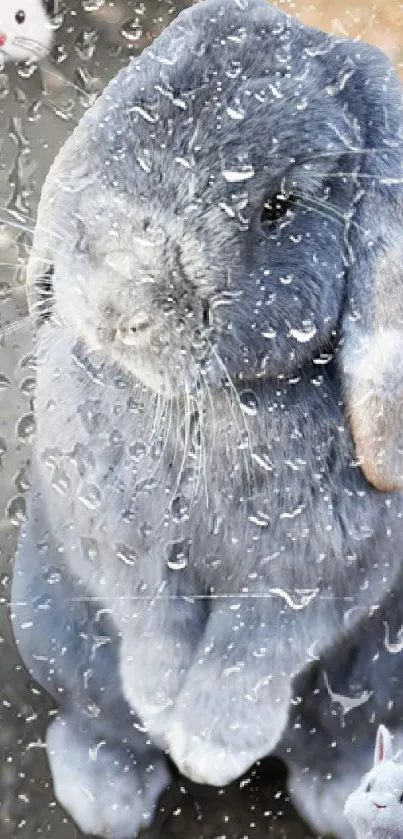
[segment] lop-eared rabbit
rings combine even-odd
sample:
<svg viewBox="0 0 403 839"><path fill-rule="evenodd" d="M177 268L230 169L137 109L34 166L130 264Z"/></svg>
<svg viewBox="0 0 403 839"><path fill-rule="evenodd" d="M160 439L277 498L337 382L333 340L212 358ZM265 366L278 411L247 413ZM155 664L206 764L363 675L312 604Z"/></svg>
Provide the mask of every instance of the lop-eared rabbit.
<svg viewBox="0 0 403 839"><path fill-rule="evenodd" d="M48 731L47 743L57 796L84 830L122 839L150 822L157 797L170 778L163 752L168 752L181 771L196 781L222 786L277 747L289 719L294 680L312 660L345 643L375 604L382 604L398 584L403 546L401 403L403 393L402 198L401 87L385 55L370 46L309 28L260 0L204 0L182 13L142 54L121 71L82 120L52 166L43 191L28 272L29 300L37 328L36 432L28 510L16 561L13 592L14 630L21 654L32 675L56 698L61 712Z"/></svg>

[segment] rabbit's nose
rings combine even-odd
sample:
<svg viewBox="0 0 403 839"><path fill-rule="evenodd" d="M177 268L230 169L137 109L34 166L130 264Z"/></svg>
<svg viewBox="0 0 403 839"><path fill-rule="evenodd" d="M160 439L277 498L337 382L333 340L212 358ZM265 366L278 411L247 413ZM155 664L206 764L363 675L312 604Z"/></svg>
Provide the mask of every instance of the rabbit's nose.
<svg viewBox="0 0 403 839"><path fill-rule="evenodd" d="M0 47L1 47L6 43L7 37L5 33L0 32Z"/></svg>
<svg viewBox="0 0 403 839"><path fill-rule="evenodd" d="M117 331L120 339L122 343L129 346L137 343L141 335L147 331L150 325L150 318L148 314L143 311L140 311L135 314L130 316L120 318Z"/></svg>
<svg viewBox="0 0 403 839"><path fill-rule="evenodd" d="M386 808L386 805L382 805L375 802L374 801L374 806L379 809L382 809Z"/></svg>

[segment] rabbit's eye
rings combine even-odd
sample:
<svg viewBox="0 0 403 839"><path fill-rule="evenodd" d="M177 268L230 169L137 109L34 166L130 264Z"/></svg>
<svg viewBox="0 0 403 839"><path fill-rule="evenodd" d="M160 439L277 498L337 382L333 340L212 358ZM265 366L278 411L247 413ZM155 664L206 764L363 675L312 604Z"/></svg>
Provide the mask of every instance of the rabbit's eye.
<svg viewBox="0 0 403 839"><path fill-rule="evenodd" d="M22 10L18 10L15 15L15 19L18 24L23 24L25 20L25 12Z"/></svg>
<svg viewBox="0 0 403 839"><path fill-rule="evenodd" d="M402 803L403 805L403 793L402 793L399 798L399 803Z"/></svg>
<svg viewBox="0 0 403 839"><path fill-rule="evenodd" d="M365 791L367 793L371 791L373 785L371 781L369 782L368 782L366 786Z"/></svg>
<svg viewBox="0 0 403 839"><path fill-rule="evenodd" d="M262 210L260 219L262 224L271 224L275 222L286 215L287 211L291 208L292 202L292 196L279 193L272 198L266 200Z"/></svg>

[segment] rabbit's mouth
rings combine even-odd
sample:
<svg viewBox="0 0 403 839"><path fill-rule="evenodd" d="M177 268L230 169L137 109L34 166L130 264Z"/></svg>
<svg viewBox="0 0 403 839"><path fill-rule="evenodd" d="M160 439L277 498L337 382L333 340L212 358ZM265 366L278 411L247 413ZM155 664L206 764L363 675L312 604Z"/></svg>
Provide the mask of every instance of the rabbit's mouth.
<svg viewBox="0 0 403 839"><path fill-rule="evenodd" d="M104 324L88 329L81 323L78 329L79 340L90 349L101 353L103 357L111 357L120 367L133 375L150 389L168 398L184 392L190 395L206 388L211 389L220 388L224 376L222 365L209 345L203 346L175 340L176 336L159 328L156 324L151 322L148 313L139 311L136 315L121 319L118 325Z"/></svg>

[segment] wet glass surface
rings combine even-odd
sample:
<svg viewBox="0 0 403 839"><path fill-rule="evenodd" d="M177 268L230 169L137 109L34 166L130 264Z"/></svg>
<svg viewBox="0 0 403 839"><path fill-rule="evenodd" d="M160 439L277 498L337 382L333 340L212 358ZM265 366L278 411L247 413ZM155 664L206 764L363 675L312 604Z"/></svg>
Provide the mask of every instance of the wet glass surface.
<svg viewBox="0 0 403 839"><path fill-rule="evenodd" d="M29 319L25 288L25 268L42 184L53 158L88 107L93 103L108 81L159 33L183 7L179 3L95 0L54 0L46 5L55 39L48 55L35 64L8 60L0 68L0 834L2 839L33 839L38 836L72 839L83 835L56 802L44 746L45 729L56 708L37 684L29 679L14 647L9 621L10 581L19 528L25 516L25 493L29 485L30 448L34 431L33 394L35 383L35 361L32 326ZM274 836L302 839L311 835L288 802L283 764L269 759L223 791L200 787L176 776L172 785L163 795L154 826L146 832L150 836L210 839ZM384 49L403 77L403 10L398 0L382 3L317 1L311 4L296 1L278 4L305 22L338 34L362 37ZM174 573L187 565L186 545L176 541L167 564ZM246 417L255 414L254 394L246 388L240 398ZM392 653L401 652L401 635L386 628L386 645ZM187 517L186 500L176 497L172 508L177 521ZM133 440L130 453L134 465L141 461L144 442ZM87 487L84 499L87 508L97 508L96 487ZM255 461L266 471L271 468L267 451L255 451ZM127 566L134 560L130 548L122 542L117 553ZM265 526L265 511L250 509L255 527ZM332 705L334 715L350 712L337 696ZM315 595L309 591L297 592L297 609ZM304 343L311 336L309 323L294 337ZM54 477L63 493L65 475L61 471ZM321 688L332 700L330 682ZM89 543L84 548L90 553L94 546ZM3 27L0 1L0 34ZM117 437L109 445L119 447ZM352 695L360 697L352 683Z"/></svg>

